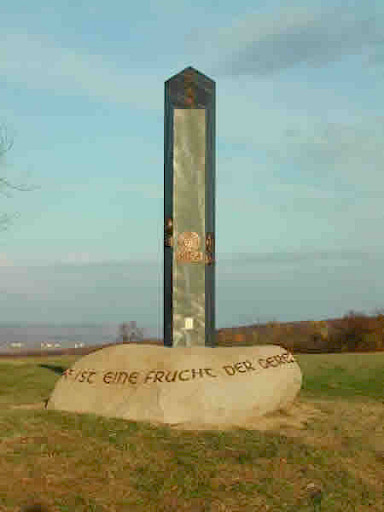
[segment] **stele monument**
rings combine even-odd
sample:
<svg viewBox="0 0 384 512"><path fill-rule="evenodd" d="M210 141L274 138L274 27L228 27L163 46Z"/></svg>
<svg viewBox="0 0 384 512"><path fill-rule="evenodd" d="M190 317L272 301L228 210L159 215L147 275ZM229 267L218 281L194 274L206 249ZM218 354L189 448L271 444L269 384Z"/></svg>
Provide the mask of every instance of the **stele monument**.
<svg viewBox="0 0 384 512"><path fill-rule="evenodd" d="M192 67L188 67L165 82L164 145L164 347L139 344L119 344L99 349L81 358L59 378L47 404L47 408L78 413L90 413L129 420L188 427L227 428L248 425L265 415L290 407L299 393L302 382L301 371L293 355L282 347L275 345L239 347L216 347L215 339L215 82Z"/></svg>

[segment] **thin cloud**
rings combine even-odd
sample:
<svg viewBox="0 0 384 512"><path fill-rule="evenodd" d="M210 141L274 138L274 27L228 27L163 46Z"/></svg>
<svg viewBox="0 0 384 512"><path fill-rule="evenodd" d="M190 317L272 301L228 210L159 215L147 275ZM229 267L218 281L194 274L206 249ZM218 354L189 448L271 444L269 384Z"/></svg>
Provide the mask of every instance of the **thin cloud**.
<svg viewBox="0 0 384 512"><path fill-rule="evenodd" d="M383 256L383 252L373 251L367 251L355 249L341 249L335 250L296 251L272 252L256 254L250 254L242 253L236 254L231 257L227 256L223 257L224 261L231 261L240 263L269 263L274 264L287 262L301 262L310 261L314 263L325 260L334 262L335 260L342 261L346 264L351 261L369 261L374 259L381 260Z"/></svg>
<svg viewBox="0 0 384 512"><path fill-rule="evenodd" d="M218 285L217 306L218 325L224 322L235 325L242 314L262 318L277 315L282 322L285 318L295 320L315 318L322 316L336 317L351 309L363 310L377 308L382 304L382 279L380 273L382 254L372 252L366 255L354 251L333 251L309 251L286 253L273 252L256 255L218 255L217 280ZM156 327L161 336L162 286L162 271L158 260L145 262L133 261L104 263L47 265L38 267L27 267L0 268L1 283L7 294L0 292L0 302L4 318L9 322L14 321L74 323L96 322L119 323L124 319L137 321L141 327Z"/></svg>
<svg viewBox="0 0 384 512"><path fill-rule="evenodd" d="M127 74L114 63L106 60L103 56L61 47L48 37L19 33L10 33L0 36L1 57L0 62L0 76L9 83L17 83L30 89L49 90L55 94L70 95L85 95L90 98L109 102L130 104L136 108L157 109L162 105L162 89L163 77L148 75L142 76Z"/></svg>
<svg viewBox="0 0 384 512"><path fill-rule="evenodd" d="M93 259L91 255L87 253L70 253L68 254L62 258L62 262L65 263L90 263Z"/></svg>
<svg viewBox="0 0 384 512"><path fill-rule="evenodd" d="M290 148L289 155L285 155L285 160L289 159L298 168L302 168L305 175L321 179L322 183L331 182L353 187L361 196L368 193L379 197L384 194L384 180L382 170L384 159L383 141L384 137L384 130L381 118L370 117L356 124L326 123L319 123L315 125L311 133L302 132L290 138Z"/></svg>
<svg viewBox="0 0 384 512"><path fill-rule="evenodd" d="M69 183L61 184L53 183L48 186L44 186L44 192L47 193L58 192L62 193L71 192L84 192L89 193L89 191L101 191L106 192L109 184L115 195L122 193L129 193L140 194L147 199L162 199L164 195L163 190L163 186L149 183L126 184L116 183L106 183L104 180L99 183L92 183L91 185L88 183Z"/></svg>
<svg viewBox="0 0 384 512"><path fill-rule="evenodd" d="M267 76L303 63L315 67L322 66L340 59L346 55L358 54L383 42L384 21L375 10L375 4L365 3L363 14L349 5L315 11L293 8L281 9L273 15L248 14L246 18L237 20L232 27L220 30L217 34L217 47L227 54L216 66L215 73L222 76Z"/></svg>

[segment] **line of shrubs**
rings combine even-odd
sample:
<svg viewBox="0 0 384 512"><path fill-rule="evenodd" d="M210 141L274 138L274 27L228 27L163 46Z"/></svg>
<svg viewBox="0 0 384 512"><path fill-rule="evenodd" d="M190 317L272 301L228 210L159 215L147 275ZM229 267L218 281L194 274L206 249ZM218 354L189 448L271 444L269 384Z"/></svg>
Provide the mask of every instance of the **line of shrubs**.
<svg viewBox="0 0 384 512"><path fill-rule="evenodd" d="M368 316L362 313L355 313L351 311L342 318L339 325L336 324L330 328L327 343L330 352L362 352L379 351L384 350L384 314L380 313L375 316Z"/></svg>
<svg viewBox="0 0 384 512"><path fill-rule="evenodd" d="M218 331L217 342L218 346L233 346L277 344L297 353L322 353L345 352L367 352L384 350L384 315L381 311L374 316L367 315L351 311L342 318L322 321L312 321L280 323L275 321L265 324L229 329L222 329Z"/></svg>

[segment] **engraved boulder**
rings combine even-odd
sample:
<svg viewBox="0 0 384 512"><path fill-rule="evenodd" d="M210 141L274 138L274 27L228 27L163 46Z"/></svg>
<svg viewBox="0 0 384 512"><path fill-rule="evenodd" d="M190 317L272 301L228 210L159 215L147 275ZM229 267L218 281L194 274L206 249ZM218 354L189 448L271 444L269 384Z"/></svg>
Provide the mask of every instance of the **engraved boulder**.
<svg viewBox="0 0 384 512"><path fill-rule="evenodd" d="M188 424L192 425L241 426L272 412L289 407L295 399L300 390L302 382L301 371L293 355L282 347L273 345L248 347L162 347L133 344L121 344L98 350L80 359L59 378L48 402L46 408L79 413L93 413L104 416L171 425Z"/></svg>

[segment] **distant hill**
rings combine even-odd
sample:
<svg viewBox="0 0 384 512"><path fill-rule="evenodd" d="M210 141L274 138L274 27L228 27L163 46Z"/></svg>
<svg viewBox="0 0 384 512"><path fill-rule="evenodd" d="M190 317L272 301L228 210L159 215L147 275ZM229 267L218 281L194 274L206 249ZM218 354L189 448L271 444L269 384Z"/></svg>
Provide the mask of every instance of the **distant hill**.
<svg viewBox="0 0 384 512"><path fill-rule="evenodd" d="M368 316L358 313L350 312L342 318L337 318L318 321L302 321L281 323L276 321L267 323L218 329L216 332L217 336L217 346L242 346L276 344L296 353L315 353L361 351L379 351L384 350L384 314L379 314L375 316ZM28 347L24 349L8 350L1 353L1 357L17 357L49 355L85 355L101 348L117 344L116 342L110 342L76 347L52 348L46 349ZM148 338L136 343L163 346L163 339Z"/></svg>

